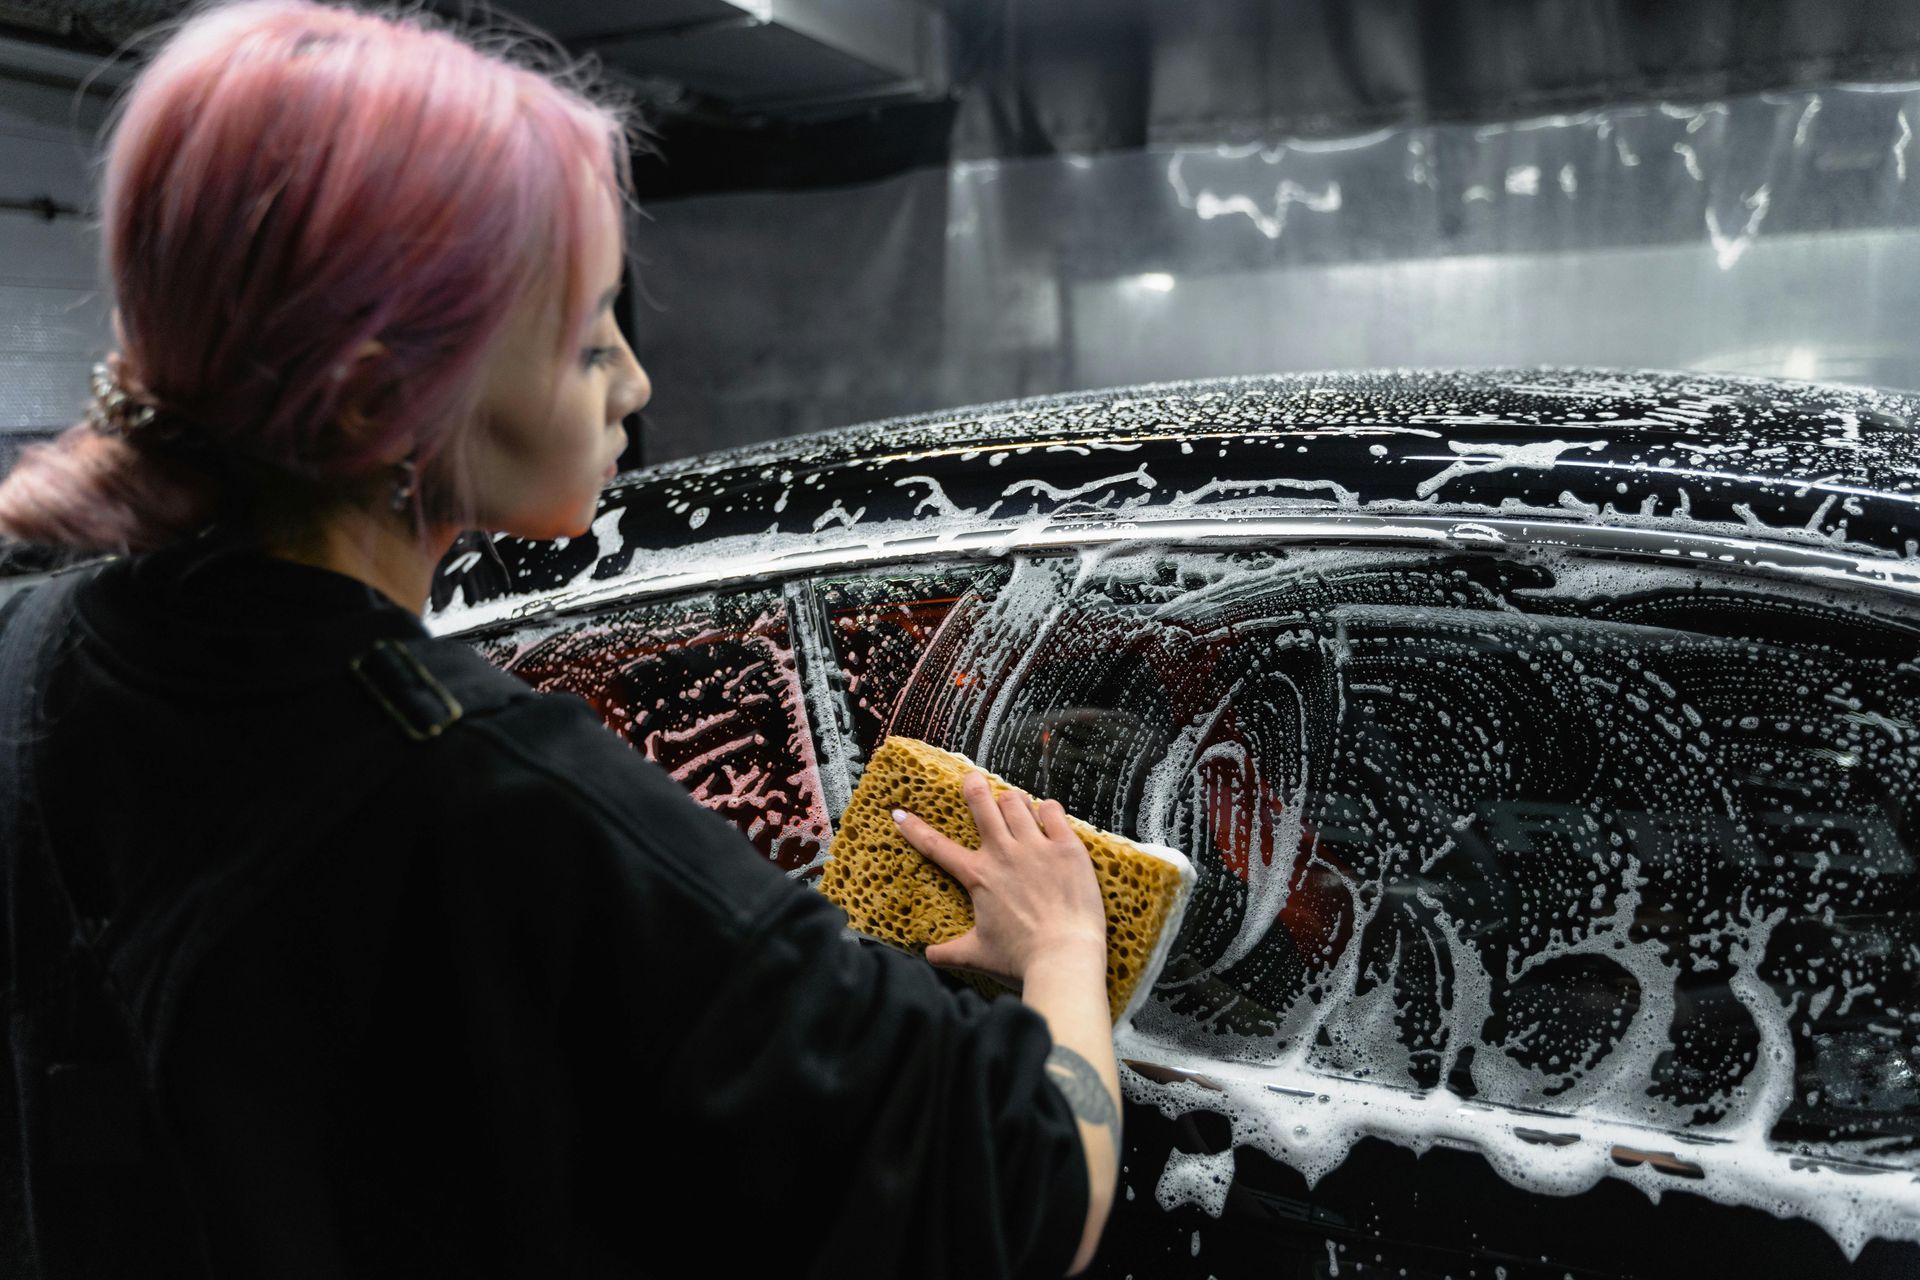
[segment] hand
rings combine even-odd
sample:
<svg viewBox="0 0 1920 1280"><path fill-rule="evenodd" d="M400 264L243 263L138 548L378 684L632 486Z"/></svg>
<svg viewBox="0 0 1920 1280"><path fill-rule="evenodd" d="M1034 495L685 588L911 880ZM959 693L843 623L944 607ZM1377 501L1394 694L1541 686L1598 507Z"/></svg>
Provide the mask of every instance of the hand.
<svg viewBox="0 0 1920 1280"><path fill-rule="evenodd" d="M915 848L955 878L970 895L975 913L975 928L958 938L928 947L926 956L934 963L982 972L1020 988L1033 963L1053 956L1089 959L1104 967L1106 941L1104 904L1086 848L1072 831L1062 806L1051 800L1036 805L1022 793L1008 788L996 797L984 774L972 772L963 780L963 793L982 839L979 849L968 849L902 809L893 812L902 833Z"/></svg>

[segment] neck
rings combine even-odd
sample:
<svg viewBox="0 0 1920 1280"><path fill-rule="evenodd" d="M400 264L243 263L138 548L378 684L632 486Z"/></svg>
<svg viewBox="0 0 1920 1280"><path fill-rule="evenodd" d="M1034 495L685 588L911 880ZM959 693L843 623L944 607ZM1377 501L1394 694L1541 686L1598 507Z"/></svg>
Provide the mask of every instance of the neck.
<svg viewBox="0 0 1920 1280"><path fill-rule="evenodd" d="M392 513L351 507L333 510L303 535L272 541L265 549L276 557L337 572L367 584L415 615L423 612L430 596L432 573L453 542L457 530L429 529L424 536L416 533L410 518Z"/></svg>

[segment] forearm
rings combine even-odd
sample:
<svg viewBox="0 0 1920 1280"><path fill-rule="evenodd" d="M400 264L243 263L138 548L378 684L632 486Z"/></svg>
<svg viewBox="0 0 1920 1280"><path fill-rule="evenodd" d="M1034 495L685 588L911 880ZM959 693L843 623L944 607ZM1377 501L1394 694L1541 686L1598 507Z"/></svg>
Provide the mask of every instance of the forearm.
<svg viewBox="0 0 1920 1280"><path fill-rule="evenodd" d="M1121 1125L1118 1081L1106 988L1104 951L1079 948L1037 959L1024 976L1022 999L1047 1021L1055 1047L1047 1063L1048 1074L1068 1100L1077 1121L1089 1177L1089 1209L1081 1241L1070 1270L1081 1271L1091 1259L1110 1210L1117 1181Z"/></svg>
<svg viewBox="0 0 1920 1280"><path fill-rule="evenodd" d="M962 846L911 814L896 809L894 816L908 840L956 879L974 900L975 926L957 939L928 946L928 961L1000 975L1019 985L1026 1003L1046 1020L1054 1045L1045 1068L1074 1113L1089 1175L1088 1213L1071 1269L1076 1273L1090 1262L1112 1204L1117 1180L1120 1132L1119 1092L1107 998L1104 904L1086 849L1057 800L1038 803L1010 789L995 797L985 776L974 771L965 777L962 787L981 839L978 849Z"/></svg>

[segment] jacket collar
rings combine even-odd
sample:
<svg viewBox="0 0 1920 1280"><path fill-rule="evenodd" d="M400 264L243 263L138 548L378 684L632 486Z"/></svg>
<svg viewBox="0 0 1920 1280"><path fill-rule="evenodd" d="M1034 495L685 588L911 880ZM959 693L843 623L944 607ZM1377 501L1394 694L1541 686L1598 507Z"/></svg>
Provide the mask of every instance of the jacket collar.
<svg viewBox="0 0 1920 1280"><path fill-rule="evenodd" d="M348 663L379 640L424 637L427 633L420 620L368 585L342 574L273 557L244 542L210 533L169 548L107 563L75 599L78 622L115 674L128 682L212 699L257 698L345 673Z"/></svg>

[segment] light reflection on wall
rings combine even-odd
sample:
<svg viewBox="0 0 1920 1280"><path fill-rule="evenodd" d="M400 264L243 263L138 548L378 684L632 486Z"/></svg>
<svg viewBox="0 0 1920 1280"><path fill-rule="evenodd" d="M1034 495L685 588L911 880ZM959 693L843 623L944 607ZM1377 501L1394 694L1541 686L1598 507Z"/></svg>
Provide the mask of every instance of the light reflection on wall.
<svg viewBox="0 0 1920 1280"><path fill-rule="evenodd" d="M1919 387L1920 205L1907 174L1920 84L1755 95L1716 103L1641 105L1507 123L1391 129L1350 138L965 164L847 190L717 196L655 206L640 238L644 284L662 314L642 324L641 354L657 376L650 453L658 459L901 413L1056 391L1180 377L1377 366L1566 364L1695 369Z"/></svg>
<svg viewBox="0 0 1920 1280"><path fill-rule="evenodd" d="M1739 271L1721 270L1705 245L1681 245L1540 254L1505 254L1163 277L1164 287L1149 292L1140 276L1078 284L1070 290L1073 365L1088 386L1200 376L1373 366L1595 365L1684 369L1893 385L1920 383L1920 349L1903 335L1920 316L1920 235L1904 232L1781 236L1757 242Z"/></svg>

